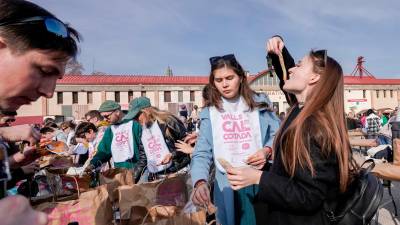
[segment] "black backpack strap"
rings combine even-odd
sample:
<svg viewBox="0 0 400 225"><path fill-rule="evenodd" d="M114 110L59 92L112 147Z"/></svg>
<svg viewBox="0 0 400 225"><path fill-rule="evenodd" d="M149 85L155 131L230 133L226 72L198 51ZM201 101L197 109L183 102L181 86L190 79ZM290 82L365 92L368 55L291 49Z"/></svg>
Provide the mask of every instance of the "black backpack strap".
<svg viewBox="0 0 400 225"><path fill-rule="evenodd" d="M370 158L372 159L368 159L365 161L364 162L361 166L362 169L364 165L370 163L372 163L367 167L363 169L365 169L365 173L370 173L373 169L375 167L375 163L374 159Z"/></svg>

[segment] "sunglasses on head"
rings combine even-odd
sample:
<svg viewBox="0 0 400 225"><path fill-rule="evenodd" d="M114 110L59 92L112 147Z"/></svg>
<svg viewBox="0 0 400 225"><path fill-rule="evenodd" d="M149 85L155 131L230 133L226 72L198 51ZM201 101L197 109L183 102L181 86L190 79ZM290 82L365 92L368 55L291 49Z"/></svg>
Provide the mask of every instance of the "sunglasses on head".
<svg viewBox="0 0 400 225"><path fill-rule="evenodd" d="M218 61L222 59L222 60L229 61L232 63L233 62L237 62L235 57L234 54L226 54L228 55L220 56L216 56L209 58L210 64L213 66L218 64Z"/></svg>
<svg viewBox="0 0 400 225"><path fill-rule="evenodd" d="M22 19L0 22L0 26L13 25L18 25L31 24L43 22L48 32L52 33L58 36L59 37L65 38L69 37L69 32L67 27L64 23L57 19L53 17L43 16L33 16L35 17L30 17Z"/></svg>
<svg viewBox="0 0 400 225"><path fill-rule="evenodd" d="M318 50L314 52L316 56L320 57L323 59L324 65L323 64L324 68L327 64L327 59L328 55L327 54L327 50L325 49L321 49L323 50Z"/></svg>

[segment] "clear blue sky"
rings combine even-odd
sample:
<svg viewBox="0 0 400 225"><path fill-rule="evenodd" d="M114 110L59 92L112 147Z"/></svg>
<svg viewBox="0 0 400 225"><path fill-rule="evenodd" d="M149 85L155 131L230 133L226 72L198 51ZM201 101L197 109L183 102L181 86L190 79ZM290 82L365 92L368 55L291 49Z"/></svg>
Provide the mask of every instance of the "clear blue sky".
<svg viewBox="0 0 400 225"><path fill-rule="evenodd" d="M400 49L399 39L400 29L400 0L367 1L363 0L337 0L333 1L317 0L195 0L33 0L76 28L84 37L78 59L83 65L86 73L91 73L92 69L110 74L164 74L167 66L171 67L175 75L205 75L209 73L208 57L234 53L242 65L253 74L266 68L265 57L265 40L276 33L283 36L289 49L295 58L299 59L312 48L321 48L328 49L328 54L340 62L346 74L351 73L356 63L357 56L362 55L366 60L365 67L378 78L400 78L400 60L398 56Z"/></svg>

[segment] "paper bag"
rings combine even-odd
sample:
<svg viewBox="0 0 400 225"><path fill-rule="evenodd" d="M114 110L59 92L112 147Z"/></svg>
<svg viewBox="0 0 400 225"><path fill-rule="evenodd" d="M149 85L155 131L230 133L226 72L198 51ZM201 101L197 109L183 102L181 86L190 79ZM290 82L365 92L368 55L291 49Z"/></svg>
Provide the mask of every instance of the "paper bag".
<svg viewBox="0 0 400 225"><path fill-rule="evenodd" d="M149 214L144 219L136 218L131 218L131 220L122 222L123 225L142 225L140 224L147 225L206 225L206 218L207 214L205 210L203 209L199 211L190 213L184 213L178 211L177 207L171 206L155 206L149 210Z"/></svg>
<svg viewBox="0 0 400 225"><path fill-rule="evenodd" d="M111 169L104 172L101 172L99 176L99 181L100 185L106 184L107 189L109 193L109 196L112 202L117 201L118 197L118 192L117 188L120 186L127 185L133 185L134 183L133 175L132 171L125 169Z"/></svg>
<svg viewBox="0 0 400 225"><path fill-rule="evenodd" d="M49 202L41 204L35 207L35 209L44 212L48 214L48 218L49 220L48 225L67 225L72 222L77 222L81 225L107 225L112 224L112 207L111 203L109 199L107 190L105 186L101 186L95 189L81 194L77 200L61 202L49 203Z"/></svg>
<svg viewBox="0 0 400 225"><path fill-rule="evenodd" d="M147 183L137 184L129 186L122 186L118 188L119 206L122 220L142 220L147 214L151 213L154 206L160 206L168 208L168 212L173 214L168 216L176 215L177 209L182 209L186 203L188 194L185 182L186 176L185 174L181 174L177 175L174 175L165 179Z"/></svg>

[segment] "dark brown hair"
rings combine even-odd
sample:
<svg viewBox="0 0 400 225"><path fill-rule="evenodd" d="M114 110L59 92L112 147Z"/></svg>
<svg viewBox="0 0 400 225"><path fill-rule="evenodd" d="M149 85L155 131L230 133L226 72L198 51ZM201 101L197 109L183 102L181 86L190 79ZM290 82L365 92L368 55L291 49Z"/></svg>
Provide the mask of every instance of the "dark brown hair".
<svg viewBox="0 0 400 225"><path fill-rule="evenodd" d="M4 25L0 27L0 35L11 48L14 51L18 53L23 53L29 50L34 49L57 51L64 53L66 58L73 58L77 55L78 49L77 42L79 42L81 38L78 32L67 24L65 25L69 33L69 36L65 38L61 37L47 31L43 23L27 23L25 24L14 24ZM43 8L33 3L22 0L0 0L0 22L16 21L32 17L37 17L37 16L54 18L58 20L55 16Z"/></svg>
<svg viewBox="0 0 400 225"><path fill-rule="evenodd" d="M75 130L76 126L75 122L73 120L70 120L62 122L60 126L63 130L67 128L71 128L71 130Z"/></svg>
<svg viewBox="0 0 400 225"><path fill-rule="evenodd" d="M241 80L239 90L239 95L242 96L247 105L250 108L251 112L254 108L260 106L254 101L253 96L255 93L250 87L247 81L247 77L245 72L242 67L235 58L231 59L224 59L222 56L220 59L211 65L211 70L209 78L209 86L208 95L209 99L205 102L207 106L215 106L217 109L222 110L221 99L221 95L215 85L214 80L215 79L214 75L214 71L218 69L226 67L233 70L237 74Z"/></svg>
<svg viewBox="0 0 400 225"><path fill-rule="evenodd" d="M94 130L92 131L96 132L98 131L96 126L92 123L88 122L84 122L80 123L76 128L75 135L76 137L80 137L85 133L90 131L88 130Z"/></svg>
<svg viewBox="0 0 400 225"><path fill-rule="evenodd" d="M100 121L104 120L104 118L98 110L91 110L89 111L84 115L86 120L87 117L93 118L97 118L98 121Z"/></svg>

